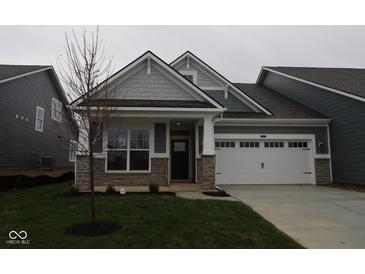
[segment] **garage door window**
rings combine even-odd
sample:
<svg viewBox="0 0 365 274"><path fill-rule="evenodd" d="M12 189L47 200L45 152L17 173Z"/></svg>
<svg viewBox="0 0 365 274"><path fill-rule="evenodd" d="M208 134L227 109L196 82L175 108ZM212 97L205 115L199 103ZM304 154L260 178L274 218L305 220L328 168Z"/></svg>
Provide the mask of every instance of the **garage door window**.
<svg viewBox="0 0 365 274"><path fill-rule="evenodd" d="M291 148L307 148L308 146L308 142L288 142L288 147Z"/></svg>
<svg viewBox="0 0 365 274"><path fill-rule="evenodd" d="M284 142L265 142L264 145L265 148L283 148L284 146Z"/></svg>
<svg viewBox="0 0 365 274"><path fill-rule="evenodd" d="M260 147L260 143L259 142L249 141L241 141L240 143L240 147L243 148L256 148Z"/></svg>
<svg viewBox="0 0 365 274"><path fill-rule="evenodd" d="M215 147L218 148L235 148L235 142L233 141L216 141L215 143Z"/></svg>

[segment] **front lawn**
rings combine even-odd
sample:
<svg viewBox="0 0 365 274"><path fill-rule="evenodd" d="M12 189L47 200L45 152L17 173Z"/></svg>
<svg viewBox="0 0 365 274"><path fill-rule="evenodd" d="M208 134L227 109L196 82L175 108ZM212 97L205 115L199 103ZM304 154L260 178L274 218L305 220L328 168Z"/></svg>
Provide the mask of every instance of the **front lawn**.
<svg viewBox="0 0 365 274"><path fill-rule="evenodd" d="M207 200L190 200L169 196L147 194L122 196L96 196L97 212L97 219L102 220L111 220L123 225L121 229L109 235L89 237L81 236L65 235L64 230L68 225L89 221L89 210L90 198L84 196L76 197L59 195L68 191L72 181L19 190L15 192L0 192L0 248L130 248L300 248L300 245L280 231L248 207L239 202ZM5 242L10 239L8 235L11 230L19 231L24 230L28 233L29 245L10 245Z"/></svg>

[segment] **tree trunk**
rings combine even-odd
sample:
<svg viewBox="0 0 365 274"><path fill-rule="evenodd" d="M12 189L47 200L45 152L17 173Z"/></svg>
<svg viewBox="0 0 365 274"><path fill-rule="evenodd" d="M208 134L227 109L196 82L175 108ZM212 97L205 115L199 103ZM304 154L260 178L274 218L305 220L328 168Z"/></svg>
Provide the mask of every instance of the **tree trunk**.
<svg viewBox="0 0 365 274"><path fill-rule="evenodd" d="M92 151L90 151L89 156L89 168L90 182L90 186L91 196L90 194L91 200L91 210L92 224L95 225L96 221L95 205L95 201L94 182L94 160Z"/></svg>

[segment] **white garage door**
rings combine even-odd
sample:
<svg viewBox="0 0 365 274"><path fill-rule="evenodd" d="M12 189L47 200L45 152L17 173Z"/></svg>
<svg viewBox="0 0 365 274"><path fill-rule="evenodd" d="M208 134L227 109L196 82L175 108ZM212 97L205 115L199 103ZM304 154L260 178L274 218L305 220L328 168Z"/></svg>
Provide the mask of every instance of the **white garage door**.
<svg viewBox="0 0 365 274"><path fill-rule="evenodd" d="M314 176L313 165L312 145L310 140L228 140L216 140L216 184L310 184L314 184L315 180Z"/></svg>

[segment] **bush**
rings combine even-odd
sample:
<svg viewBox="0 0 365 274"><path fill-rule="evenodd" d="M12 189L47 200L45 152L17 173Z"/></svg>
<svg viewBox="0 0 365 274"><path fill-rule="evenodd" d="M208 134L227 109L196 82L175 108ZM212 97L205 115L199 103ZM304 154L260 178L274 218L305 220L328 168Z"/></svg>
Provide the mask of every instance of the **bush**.
<svg viewBox="0 0 365 274"><path fill-rule="evenodd" d="M70 189L70 195L74 196L79 195L80 191L79 190L79 186L78 186L74 184L73 184Z"/></svg>
<svg viewBox="0 0 365 274"><path fill-rule="evenodd" d="M113 185L109 184L107 187L105 192L109 194L113 194L117 193L117 192Z"/></svg>
<svg viewBox="0 0 365 274"><path fill-rule="evenodd" d="M158 193L159 191L159 186L158 184L150 183L149 186L149 191L152 193Z"/></svg>

